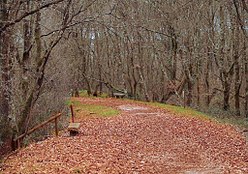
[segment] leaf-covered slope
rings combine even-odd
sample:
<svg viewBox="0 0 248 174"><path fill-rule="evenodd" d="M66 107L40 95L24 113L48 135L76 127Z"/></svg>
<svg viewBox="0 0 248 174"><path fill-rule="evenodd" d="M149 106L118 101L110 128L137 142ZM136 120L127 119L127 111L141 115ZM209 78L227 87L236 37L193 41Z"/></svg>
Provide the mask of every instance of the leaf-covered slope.
<svg viewBox="0 0 248 174"><path fill-rule="evenodd" d="M110 174L123 173L138 174L156 173L160 174L173 173L245 173L248 169L248 150L245 139L231 126L218 124L210 121L189 117L180 117L161 109L147 106L139 103L122 100L93 98L89 99L85 98L81 98L77 100L83 103L110 106L120 110L121 114L115 117L102 118L92 117L80 118L81 126L79 135L75 137L69 137L68 133L64 133L59 137L50 138L44 141L33 144L26 148L21 150L15 155L10 157L6 162L4 166L3 174L16 173L30 174L37 173L95 173Z"/></svg>

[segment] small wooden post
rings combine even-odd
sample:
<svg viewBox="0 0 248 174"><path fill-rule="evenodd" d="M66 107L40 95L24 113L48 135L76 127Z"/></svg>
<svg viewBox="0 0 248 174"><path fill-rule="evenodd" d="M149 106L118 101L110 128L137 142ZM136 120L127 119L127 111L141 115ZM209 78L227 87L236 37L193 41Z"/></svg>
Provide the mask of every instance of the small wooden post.
<svg viewBox="0 0 248 174"><path fill-rule="evenodd" d="M23 139L22 138L18 138L16 141L17 145L17 149L20 149L21 148L21 144Z"/></svg>
<svg viewBox="0 0 248 174"><path fill-rule="evenodd" d="M20 149L21 145L20 144L20 139L17 139L17 149Z"/></svg>
<svg viewBox="0 0 248 174"><path fill-rule="evenodd" d="M185 91L182 91L183 99L183 106L185 109L186 105L185 96Z"/></svg>
<svg viewBox="0 0 248 174"><path fill-rule="evenodd" d="M72 119L72 123L74 123L74 115L73 106L71 104L70 106Z"/></svg>
<svg viewBox="0 0 248 174"><path fill-rule="evenodd" d="M55 119L55 135L58 136L58 127L57 116Z"/></svg>

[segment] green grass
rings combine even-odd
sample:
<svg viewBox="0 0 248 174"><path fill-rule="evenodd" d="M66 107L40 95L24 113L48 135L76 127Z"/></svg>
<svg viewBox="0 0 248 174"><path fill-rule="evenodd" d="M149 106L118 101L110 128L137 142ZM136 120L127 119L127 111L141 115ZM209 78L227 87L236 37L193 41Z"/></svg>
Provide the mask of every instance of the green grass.
<svg viewBox="0 0 248 174"><path fill-rule="evenodd" d="M228 124L235 125L241 127L248 128L248 120L244 118L237 118L229 116L224 116L220 117L215 115L210 115L206 113L201 112L191 108L186 108L179 106L170 105L166 104L149 102L142 102L144 103L153 106L161 108L166 110L172 113L182 116L194 118L198 118L203 120L207 120L217 122L223 124Z"/></svg>
<svg viewBox="0 0 248 174"><path fill-rule="evenodd" d="M81 110L90 114L94 114L101 117L110 117L115 116L119 114L119 111L110 107L103 106L99 105L85 104L80 103L82 102L76 101L72 101L72 103L75 107L75 111L77 112L81 111Z"/></svg>
<svg viewBox="0 0 248 174"><path fill-rule="evenodd" d="M172 113L182 115L180 116L195 117L205 120L210 120L215 121L217 120L213 117L199 111L195 110L191 108L186 108L179 106L170 105L161 103L148 103L149 105L158 107L166 110Z"/></svg>
<svg viewBox="0 0 248 174"><path fill-rule="evenodd" d="M72 104L72 101L70 100L66 100L65 103L68 107L69 106Z"/></svg>

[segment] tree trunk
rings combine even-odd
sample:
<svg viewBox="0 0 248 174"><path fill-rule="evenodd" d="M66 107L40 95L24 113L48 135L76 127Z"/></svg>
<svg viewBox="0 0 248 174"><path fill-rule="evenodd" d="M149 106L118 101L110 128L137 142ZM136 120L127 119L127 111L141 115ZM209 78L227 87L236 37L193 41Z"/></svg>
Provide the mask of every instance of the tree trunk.
<svg viewBox="0 0 248 174"><path fill-rule="evenodd" d="M8 123L9 120L8 117L10 113L10 87L10 79L9 75L10 67L10 60L9 51L10 41L9 36L10 38L10 33L9 29L4 31L1 30L1 28L5 23L8 19L7 2L6 0L1 0L0 3L0 10L1 8L0 15L0 83L0 113L1 127L3 127L4 128L3 132L6 132L7 130L6 128L9 128Z"/></svg>
<svg viewBox="0 0 248 174"><path fill-rule="evenodd" d="M233 43L233 49L234 55L233 55L235 78L234 94L235 104L235 112L237 116L240 116L240 89L241 85L240 74L239 57L238 48L239 41L238 43L239 37L238 31L232 31L234 32L233 36L234 34L233 40L234 38Z"/></svg>
<svg viewBox="0 0 248 174"><path fill-rule="evenodd" d="M169 32L171 36L171 56L169 64L170 70L168 73L169 73L170 80L174 80L176 79L177 71L177 52L178 48L177 37L175 33L175 29L171 26L169 26Z"/></svg>
<svg viewBox="0 0 248 174"><path fill-rule="evenodd" d="M28 69L31 67L28 67L30 63L30 51L31 41L30 28L29 21L25 19L23 22L23 29L24 33L23 34L24 42L24 46L22 62L22 88L23 96L24 100L25 100L27 96L29 83L28 76Z"/></svg>
<svg viewBox="0 0 248 174"><path fill-rule="evenodd" d="M90 82L88 78L86 76L84 72L82 75L84 78L87 85L87 92L88 96L92 95L92 91Z"/></svg>
<svg viewBox="0 0 248 174"><path fill-rule="evenodd" d="M246 43L244 43L244 49L245 53L244 51L245 55L244 53L245 63L245 79L246 83L245 88L245 115L248 120L248 58L246 56L246 52L247 48L246 47Z"/></svg>
<svg viewBox="0 0 248 174"><path fill-rule="evenodd" d="M197 77L197 105L199 108L200 104L200 79L201 78Z"/></svg>
<svg viewBox="0 0 248 174"><path fill-rule="evenodd" d="M230 96L230 85L227 79L228 79L227 76L229 76L225 73L223 74L224 78L224 79L222 83L223 87L223 109L225 110L229 110L230 108L229 100Z"/></svg>
<svg viewBox="0 0 248 174"><path fill-rule="evenodd" d="M186 101L186 105L190 107L192 103L192 99L193 95L192 96L193 90L193 81L192 77L193 67L191 60L190 60L188 64L186 64L187 68L186 66L184 72L186 75L186 82L187 86ZM190 54L190 58L192 56L191 52Z"/></svg>
<svg viewBox="0 0 248 174"><path fill-rule="evenodd" d="M206 94L205 99L205 104L208 109L210 102L210 90L209 79L209 75L210 61L209 63L210 59L209 56L206 61L206 65L204 75L205 73L204 78L204 80L205 84L204 82L205 94Z"/></svg>
<svg viewBox="0 0 248 174"><path fill-rule="evenodd" d="M186 98L187 96L186 100L186 104L187 106L191 106L192 102L192 97L193 85L190 79L187 80L187 84L188 90L187 94Z"/></svg>
<svg viewBox="0 0 248 174"><path fill-rule="evenodd" d="M41 60L42 52L41 34L41 29L40 25L41 19L41 13L40 11L36 13L35 29L35 34L34 32L35 37L36 47L36 63L37 63Z"/></svg>
<svg viewBox="0 0 248 174"><path fill-rule="evenodd" d="M226 37L225 39L226 33L226 27L225 22L226 22L224 5L222 4L220 7L220 27L221 31L220 35L220 42L219 55L218 60L219 58L219 63L220 74L223 90L223 109L225 110L229 110L230 108L229 100L230 96L230 90L231 78L228 78L232 75L231 70L232 72L232 67L229 71L228 68L227 64L228 55L226 55L225 44L226 46Z"/></svg>
<svg viewBox="0 0 248 174"><path fill-rule="evenodd" d="M24 133L26 128L24 127L26 119L30 113L30 109L32 105L32 101L34 92L32 91L30 96L29 94L29 90L30 80L28 77L28 69L32 68L30 66L31 59L30 61L31 42L32 33L31 35L32 28L31 30L30 20L24 19L23 22L23 37L24 41L23 50L23 54L21 63L22 67L22 77L21 81L22 89L22 93L23 101L26 101L23 111L20 115L20 121L18 124L19 134L20 134ZM30 7L30 2L27 2L26 6L25 4L25 11L28 12Z"/></svg>

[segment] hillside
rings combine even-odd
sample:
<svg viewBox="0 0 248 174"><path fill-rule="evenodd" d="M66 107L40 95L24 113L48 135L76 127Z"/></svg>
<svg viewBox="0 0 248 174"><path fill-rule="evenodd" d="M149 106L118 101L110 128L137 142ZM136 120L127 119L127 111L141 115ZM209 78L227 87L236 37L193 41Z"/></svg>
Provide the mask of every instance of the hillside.
<svg viewBox="0 0 248 174"><path fill-rule="evenodd" d="M248 147L244 137L232 126L228 125L224 125L207 119L178 115L161 108L143 103L126 100L122 100L110 98L73 98L76 109L76 121L81 123L80 132L78 136L70 137L67 131L61 131L59 137L51 137L43 141L32 144L13 155L8 158L1 168L1 174L7 174L16 173L20 174L49 173L57 174L68 173L83 173L114 174L121 173L140 174L155 173L159 174L174 173L183 173L187 174L198 173L230 173L234 174L243 173L248 170ZM103 106L99 113L97 109L88 112L82 108L87 104L93 106ZM107 111L103 108L111 108L118 111L113 114L103 115Z"/></svg>

